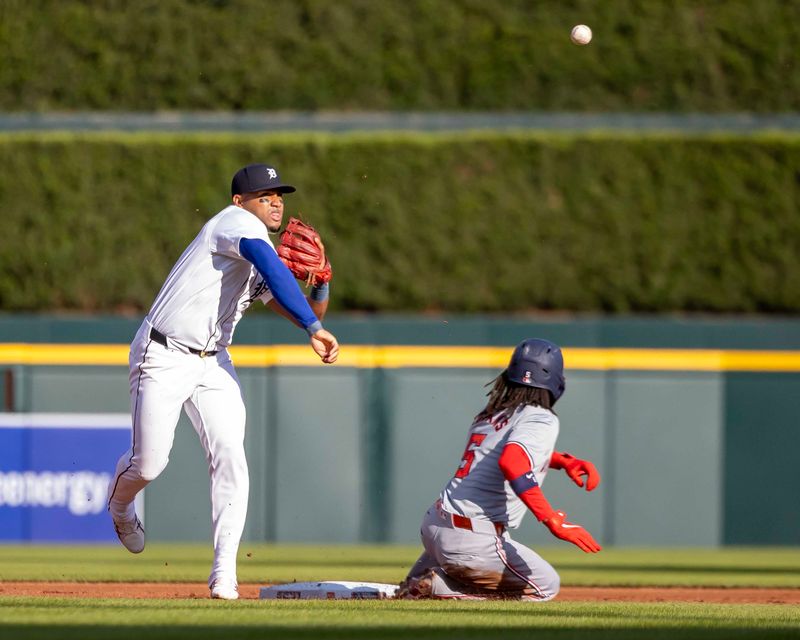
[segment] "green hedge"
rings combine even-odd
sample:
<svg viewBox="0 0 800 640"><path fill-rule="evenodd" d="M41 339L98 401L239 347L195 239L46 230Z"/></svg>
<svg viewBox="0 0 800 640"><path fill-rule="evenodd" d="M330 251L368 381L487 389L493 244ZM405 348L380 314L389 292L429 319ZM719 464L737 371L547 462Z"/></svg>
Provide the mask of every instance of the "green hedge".
<svg viewBox="0 0 800 640"><path fill-rule="evenodd" d="M800 136L640 136L613 134L565 135L483 133L358 136L295 135L291 136L90 134L0 135L0 211L5 225L0 242L0 308L7 310L77 309L111 311L147 309L174 261L205 220L228 203L230 177L242 165L252 161L272 161L300 190L287 198L287 213L301 213L322 231L334 266L333 310L389 310L508 311L532 309L627 311L800 312Z"/></svg>
<svg viewBox="0 0 800 640"><path fill-rule="evenodd" d="M106 109L111 110L198 109L474 110L685 111L783 111L800 109L800 74L796 63L800 44L800 3L794 0L376 0L3 0L0 4L0 110ZM590 46L577 47L568 40L571 26L587 22L596 32Z"/></svg>

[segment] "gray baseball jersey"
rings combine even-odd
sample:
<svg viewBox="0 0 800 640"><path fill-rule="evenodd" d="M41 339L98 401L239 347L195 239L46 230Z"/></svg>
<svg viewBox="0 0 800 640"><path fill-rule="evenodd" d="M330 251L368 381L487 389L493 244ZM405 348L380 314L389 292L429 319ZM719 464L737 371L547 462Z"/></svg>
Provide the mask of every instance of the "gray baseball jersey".
<svg viewBox="0 0 800 640"><path fill-rule="evenodd" d="M490 419L475 422L469 430L467 446L456 474L440 493L443 508L450 513L503 524L509 528L517 528L528 509L511 488L498 464L499 459L506 444L513 442L522 447L529 457L536 482L541 486L544 481L559 432L559 421L557 416L548 410L530 404L516 410L510 417L501 412Z"/></svg>

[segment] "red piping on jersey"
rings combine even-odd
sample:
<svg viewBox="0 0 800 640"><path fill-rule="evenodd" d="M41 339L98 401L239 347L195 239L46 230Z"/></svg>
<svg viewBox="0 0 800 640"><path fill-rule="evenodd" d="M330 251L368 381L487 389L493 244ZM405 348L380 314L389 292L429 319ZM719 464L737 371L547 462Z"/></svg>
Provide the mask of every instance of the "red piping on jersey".
<svg viewBox="0 0 800 640"><path fill-rule="evenodd" d="M534 589L539 599L543 599L546 595L544 593L533 580L533 576L529 577L519 572L508 560L507 556L503 547L502 538L497 537L495 540L495 549L497 554L505 566L522 581L526 583ZM534 568L526 566L528 570L532 572Z"/></svg>

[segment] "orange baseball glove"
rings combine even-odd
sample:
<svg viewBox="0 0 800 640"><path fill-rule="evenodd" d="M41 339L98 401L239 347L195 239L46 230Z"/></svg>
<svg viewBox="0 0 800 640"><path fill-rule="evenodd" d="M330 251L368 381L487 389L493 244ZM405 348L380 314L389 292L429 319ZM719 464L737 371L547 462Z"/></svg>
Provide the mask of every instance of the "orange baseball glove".
<svg viewBox="0 0 800 640"><path fill-rule="evenodd" d="M291 217L280 237L280 243L276 250L281 259L297 279L304 281L306 285L319 285L329 282L332 277L332 269L319 234L314 228L295 217Z"/></svg>

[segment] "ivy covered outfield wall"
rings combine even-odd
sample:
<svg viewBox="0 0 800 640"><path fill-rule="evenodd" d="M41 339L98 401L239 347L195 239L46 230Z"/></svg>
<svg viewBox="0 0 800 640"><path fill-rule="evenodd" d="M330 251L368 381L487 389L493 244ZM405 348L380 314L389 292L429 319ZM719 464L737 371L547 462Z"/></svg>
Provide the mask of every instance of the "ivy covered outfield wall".
<svg viewBox="0 0 800 640"><path fill-rule="evenodd" d="M230 179L237 168L252 161L272 162L299 191L286 197L287 215L300 213L321 230L334 267L332 310L493 312L538 309L622 312L639 311L798 312L800 304L800 135L727 136L499 133L476 134L283 135L8 134L0 137L0 211L4 228L0 241L0 308L6 311L70 309L110 311L147 309L170 268L206 219L228 204Z"/></svg>
<svg viewBox="0 0 800 640"><path fill-rule="evenodd" d="M794 0L403 0L145 0L1 0L0 5L0 109L12 111L204 109L217 110L559 110L596 111L800 111L800 77L796 58L800 47L800 3ZM578 47L569 41L570 28L579 22L591 25L596 36L590 46Z"/></svg>

